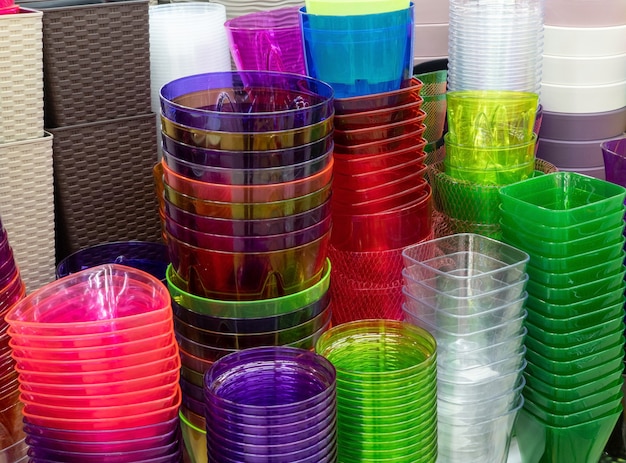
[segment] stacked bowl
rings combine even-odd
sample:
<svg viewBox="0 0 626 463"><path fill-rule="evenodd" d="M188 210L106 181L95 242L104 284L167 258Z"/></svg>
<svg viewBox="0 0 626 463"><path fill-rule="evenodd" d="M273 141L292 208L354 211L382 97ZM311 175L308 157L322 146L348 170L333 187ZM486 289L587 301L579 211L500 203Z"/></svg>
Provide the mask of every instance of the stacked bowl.
<svg viewBox="0 0 626 463"><path fill-rule="evenodd" d="M19 399L18 374L15 368L15 360L11 357L10 338L7 332L9 324L5 321L5 316L16 303L25 296L26 290L15 261L6 230L0 221L0 461L22 461L26 456L27 447L24 441L24 436L22 426L22 405Z"/></svg>
<svg viewBox="0 0 626 463"><path fill-rule="evenodd" d="M163 138L164 233L175 273L191 293L223 300L251 300L290 294L314 285L322 276L331 226L328 202L332 172L333 91L329 86L319 81L298 75L257 71L202 74L179 79L166 84L161 91Z"/></svg>
<svg viewBox="0 0 626 463"><path fill-rule="evenodd" d="M405 302L403 307L405 320L430 332L437 341L438 362L437 366L439 454L440 461L480 462L485 461L505 463L507 457L514 421L523 403L522 390L525 382L522 373L525 365L524 328L526 294L524 290L528 278L525 268L529 258L527 254L513 247L481 235L469 234L455 234L407 247L404 251Z"/></svg>
<svg viewBox="0 0 626 463"><path fill-rule="evenodd" d="M378 319L354 321L333 327L318 340L315 351L327 358L335 366L337 374L337 420L338 462L379 462L434 463L437 459L437 357L435 340L427 331L400 321Z"/></svg>
<svg viewBox="0 0 626 463"><path fill-rule="evenodd" d="M331 267L327 258L332 219L330 202L333 161L333 90L327 84L301 75L261 71L242 71L191 76L168 83L161 90L163 156L160 199L164 233L171 260L166 276L174 311L174 322L182 363L181 382L183 393L181 413L186 446L191 458L201 462L207 445L194 445L193 437L206 440L204 409L203 375L217 359L246 348L286 345L311 349L319 336L331 323L329 288Z"/></svg>
<svg viewBox="0 0 626 463"><path fill-rule="evenodd" d="M366 1L346 2L307 0L306 5L300 9L306 70L308 75L328 83L334 88L337 99L397 90L409 84L412 76L413 62L414 6L407 0L378 2Z"/></svg>
<svg viewBox="0 0 626 463"><path fill-rule="evenodd" d="M517 431L520 448L525 461L538 461L550 454L552 461L584 462L597 461L622 410L622 381L624 346L624 253L623 220L626 189L618 185L576 173L557 172L501 188L503 240L527 252L530 258L527 270L529 275L527 309L527 357L525 401ZM537 443L535 437L539 430L546 438Z"/></svg>
<svg viewBox="0 0 626 463"><path fill-rule="evenodd" d="M328 463L337 461L337 436L336 373L334 367L327 359L310 351L285 347L267 347L250 349L220 358L204 376L204 390L206 405L207 439L207 452L211 461L217 463L262 461L280 463L307 462Z"/></svg>
<svg viewBox="0 0 626 463"><path fill-rule="evenodd" d="M544 1L522 0L513 2L460 0L450 0L449 20L448 63L448 83L450 91L465 90L503 90L533 92L539 92L541 85L541 70L543 46L543 33Z"/></svg>
<svg viewBox="0 0 626 463"><path fill-rule="evenodd" d="M431 189L425 179L424 148L427 142L423 139L425 114L421 109L423 101L420 95L422 83L414 78L410 86L389 92L356 97L335 99L335 109L333 203L333 226L330 254L333 265L333 279L334 322L339 323L362 318L400 318L401 248L430 236L431 230Z"/></svg>
<svg viewBox="0 0 626 463"><path fill-rule="evenodd" d="M114 264L94 267L55 281L37 290L13 306L6 316L13 356L19 376L20 399L23 403L24 427L30 462L65 461L97 462L113 457L118 462L178 462L181 457L179 441L178 410L181 400L179 380L180 359L172 325L172 311L168 291L161 282L145 272L121 265Z"/></svg>
<svg viewBox="0 0 626 463"><path fill-rule="evenodd" d="M164 282L166 269L169 262L167 247L162 243L142 241L121 241L104 243L82 249L66 257L57 264L56 277L61 278L73 273L92 267L104 264L112 263L124 265L142 270L154 276Z"/></svg>
<svg viewBox="0 0 626 463"><path fill-rule="evenodd" d="M535 170L536 118L538 111L538 95L534 93L514 91L484 90L467 90L463 91L448 91L447 96L447 109L448 131L444 136L446 154L442 164L432 166L429 175L433 184L436 209L444 215L453 233L465 232L478 233L499 239L499 202L498 187L525 179L533 175Z"/></svg>

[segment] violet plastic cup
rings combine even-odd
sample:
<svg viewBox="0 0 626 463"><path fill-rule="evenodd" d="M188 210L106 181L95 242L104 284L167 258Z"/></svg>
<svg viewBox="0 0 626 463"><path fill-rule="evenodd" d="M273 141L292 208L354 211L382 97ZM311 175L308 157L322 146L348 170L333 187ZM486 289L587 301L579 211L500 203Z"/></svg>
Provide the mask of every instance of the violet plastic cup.
<svg viewBox="0 0 626 463"><path fill-rule="evenodd" d="M232 132L254 132L286 130L308 126L332 117L334 111L333 102L334 90L326 83L306 76L276 72L260 71L232 71L201 74L183 77L172 81L163 86L160 91L161 111L166 118L191 127Z"/></svg>
<svg viewBox="0 0 626 463"><path fill-rule="evenodd" d="M246 151L212 150L183 143L170 137L166 133L161 133L163 150L168 152L175 158L197 164L215 167L238 169L249 169L277 167L301 163L315 159L329 152L333 147L333 134L331 133L320 139L297 147L272 150L254 151Z"/></svg>
<svg viewBox="0 0 626 463"><path fill-rule="evenodd" d="M606 180L610 182L615 183L622 186L626 186L626 137L622 137L617 139L606 141L601 144L605 170Z"/></svg>
<svg viewBox="0 0 626 463"><path fill-rule="evenodd" d="M336 373L332 364L324 358L310 351L285 346L280 347L263 347L237 352L214 363L213 367L205 374L204 383L206 401L216 406L207 408L208 415L221 410L240 416L244 414L261 417L278 418L291 414L310 414L315 407L334 395ZM331 410L335 403L328 403L320 411Z"/></svg>
<svg viewBox="0 0 626 463"><path fill-rule="evenodd" d="M99 244L78 251L65 258L56 266L56 277L61 278L73 273L103 264L112 263L122 264L142 270L154 276L162 281L165 277L165 272L168 262L167 247L162 243L138 241L124 241Z"/></svg>
<svg viewBox="0 0 626 463"><path fill-rule="evenodd" d="M282 217L267 219L229 219L200 215L183 209L165 199L164 204L164 213L166 220L171 220L185 227L199 232L220 235L240 236L245 237L274 235L298 231L314 225L327 217L331 211L330 199L307 211Z"/></svg>
<svg viewBox="0 0 626 463"><path fill-rule="evenodd" d="M140 439L155 438L160 438L174 432L177 432L179 425L179 419L177 415L176 417L156 423L133 427L120 428L111 430L88 430L86 429L70 430L62 428L54 428L37 425L24 418L24 430L29 436L71 441L78 444L97 443L104 445L110 445L110 443Z"/></svg>
<svg viewBox="0 0 626 463"><path fill-rule="evenodd" d="M219 454L224 455L235 461L248 461L248 457L261 458L265 457L277 462L294 462L313 457L324 458L328 453L333 451L336 444L336 431L333 426L332 428L316 435L311 435L304 439L293 443L273 445L274 444L262 445L243 444L238 441L228 440L221 436L213 436L212 433L207 433L208 446L210 446L215 455Z"/></svg>
<svg viewBox="0 0 626 463"><path fill-rule="evenodd" d="M304 56L299 18L298 7L285 7L272 10L254 12L236 17L225 22L225 26L231 53L236 67L240 70L262 70L284 72L306 75Z"/></svg>
<svg viewBox="0 0 626 463"><path fill-rule="evenodd" d="M209 250L228 252L262 252L275 251L304 245L318 239L326 234L331 230L332 216L329 214L321 221L303 229L273 235L257 236L233 236L205 233L185 227L172 220L165 220L165 230L175 238L190 245Z"/></svg>
<svg viewBox="0 0 626 463"><path fill-rule="evenodd" d="M291 429L281 433L282 427L271 427L227 423L223 426L216 424L212 429L212 434L231 440L239 439L239 442L256 445L273 444L284 444L300 441L310 436L327 430L336 424L336 413L327 413L324 415L316 416L305 421L311 421L306 428L298 430Z"/></svg>
<svg viewBox="0 0 626 463"><path fill-rule="evenodd" d="M131 450L127 451L122 454L112 455L109 451L92 453L78 452L61 449L51 449L43 446L35 445L30 445L29 456L35 458L39 458L54 461L79 461L87 463L96 463L104 461L112 463L128 463L142 461L160 457L175 455L179 449L179 442L176 440L168 443L156 446L152 448L137 450Z"/></svg>
<svg viewBox="0 0 626 463"><path fill-rule="evenodd" d="M297 180L308 177L324 169L330 162L332 154L332 145L330 150L322 156L295 164L288 164L280 166L245 168L238 169L207 166L179 159L163 149L163 157L168 166L175 172L183 176L196 180L222 184L245 185L258 185L282 183Z"/></svg>
<svg viewBox="0 0 626 463"><path fill-rule="evenodd" d="M106 264L78 272L44 286L23 299L8 312L5 318L14 332L35 335L59 335L73 336L87 334L112 332L166 319L171 312L169 294L166 287L157 279L146 272L118 264Z"/></svg>
<svg viewBox="0 0 626 463"><path fill-rule="evenodd" d="M310 320L321 313L329 305L330 299L330 294L327 290L320 299L289 312L280 315L264 317L238 318L234 317L226 318L202 314L186 308L174 301L172 303L174 315L184 322L202 329L226 333L254 333L275 331L293 327Z"/></svg>
<svg viewBox="0 0 626 463"><path fill-rule="evenodd" d="M329 305L327 308L314 318L305 322L300 325L282 330L270 332L248 333L244 334L240 333L223 333L204 330L189 325L179 320L175 319L175 329L181 335L196 342L214 347L229 349L244 349L263 346L285 345L306 338L314 333L330 322L332 312Z"/></svg>
<svg viewBox="0 0 626 463"><path fill-rule="evenodd" d="M176 442L178 435L178 428L173 428L172 430L162 435L147 437L143 438L109 442L83 442L51 438L45 435L29 434L26 438L26 443L30 446L54 451L84 453L82 454L106 453L114 457L116 456L110 454L142 451L146 451Z"/></svg>

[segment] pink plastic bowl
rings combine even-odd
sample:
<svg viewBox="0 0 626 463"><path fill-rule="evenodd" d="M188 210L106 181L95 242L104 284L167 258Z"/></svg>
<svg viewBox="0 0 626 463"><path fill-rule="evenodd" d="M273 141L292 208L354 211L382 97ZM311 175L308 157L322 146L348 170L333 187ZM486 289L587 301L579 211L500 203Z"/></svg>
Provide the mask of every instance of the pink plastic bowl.
<svg viewBox="0 0 626 463"><path fill-rule="evenodd" d="M142 402L149 402L161 399L172 395L177 387L175 382L147 389L133 390L121 393L95 396L61 395L47 394L29 391L20 386L19 390L21 394L21 401L39 404L44 404L48 406L63 407L90 408L113 407L130 405Z"/></svg>
<svg viewBox="0 0 626 463"><path fill-rule="evenodd" d="M106 382L91 384L69 383L49 384L38 382L33 382L20 378L20 388L22 391L48 395L63 395L79 397L88 397L95 398L110 395L126 394L132 391L145 391L167 385L173 388L177 386L180 376L180 363L178 362L174 367L166 371L159 373L152 373L136 379L113 382Z"/></svg>
<svg viewBox="0 0 626 463"><path fill-rule="evenodd" d="M143 353L152 350L156 350L170 345L175 341L173 331L168 331L164 333L139 339L133 341L115 344L107 346L101 346L78 348L61 348L25 346L18 345L13 338L9 343L14 355L18 356L25 359L40 360L44 361L53 359L58 362L93 361L102 361L107 359L133 355Z"/></svg>
<svg viewBox="0 0 626 463"><path fill-rule="evenodd" d="M178 415L178 409L181 403L180 386L177 389L177 395L173 405L146 413L112 418L84 419L57 418L32 414L25 409L23 412L24 417L28 422L38 426L60 429L82 431L82 430L93 431L119 430L126 428L132 428L152 425L169 421Z"/></svg>
<svg viewBox="0 0 626 463"><path fill-rule="evenodd" d="M108 264L87 269L62 278L40 288L17 303L6 315L6 320L14 332L35 335L65 335L70 336L109 332L136 327L166 319L171 311L171 304L168 290L158 279L147 273L133 268L117 264Z"/></svg>
<svg viewBox="0 0 626 463"><path fill-rule="evenodd" d="M58 419L85 420L94 420L123 418L127 416L139 415L153 412L174 406L180 398L180 390L176 388L163 395L149 400L141 399L134 403L103 406L78 407L67 404L65 406L53 405L43 402L27 400L24 394L21 395L21 400L24 404L24 411L33 416Z"/></svg>
<svg viewBox="0 0 626 463"><path fill-rule="evenodd" d="M109 357L100 359L86 360L61 360L51 357L50 360L32 359L19 356L17 353L13 352L13 357L16 362L16 367L25 371L35 371L47 373L81 373L102 372L122 368L131 368L155 362L169 358L178 353L177 344L174 342L166 346L156 349L152 349L142 352L116 357Z"/></svg>
<svg viewBox="0 0 626 463"><path fill-rule="evenodd" d="M151 362L129 367L117 367L113 369L107 370L83 372L46 372L38 370L32 370L15 367L19 374L21 382L28 382L61 386L69 384L82 385L88 385L104 383L111 383L123 381L129 381L148 376L152 374L165 373L180 365L180 357L176 348L171 356L157 359Z"/></svg>
<svg viewBox="0 0 626 463"><path fill-rule="evenodd" d="M7 331L11 338L12 345L28 348L33 347L47 349L47 348L76 350L75 349L102 347L110 347L131 342L142 341L147 338L173 332L172 316L170 308L170 313L167 318L157 322L131 328L103 333L86 334L73 336L51 335L33 335L16 333L11 325Z"/></svg>

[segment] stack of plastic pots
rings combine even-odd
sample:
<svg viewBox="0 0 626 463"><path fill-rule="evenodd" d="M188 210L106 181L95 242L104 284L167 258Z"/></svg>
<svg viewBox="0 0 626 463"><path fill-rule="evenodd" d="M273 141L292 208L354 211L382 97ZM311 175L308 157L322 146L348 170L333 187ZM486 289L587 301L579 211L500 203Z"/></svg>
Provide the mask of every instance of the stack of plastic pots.
<svg viewBox="0 0 626 463"><path fill-rule="evenodd" d="M18 379L18 374L15 368L15 361L11 358L10 338L7 332L8 324L5 320L5 316L14 305L25 296L26 289L18 270L8 238L8 234L0 221L0 460L20 462L26 458L27 447L24 441L24 435L22 427L22 405L19 400Z"/></svg>
<svg viewBox="0 0 626 463"><path fill-rule="evenodd" d="M337 434L336 375L334 367L327 359L310 351L285 347L266 347L252 349L232 354L217 361L205 375L204 390L206 399L207 449L210 461L218 463L256 461L270 461L278 463L309 462L329 463L337 461Z"/></svg>
<svg viewBox="0 0 626 463"><path fill-rule="evenodd" d="M182 360L183 418L201 431L206 428L204 416L203 374L219 358L242 349L263 346L287 345L309 349L332 321L328 292L331 268L327 258L332 219L330 202L333 161L333 89L325 83L301 75L258 71L243 71L192 76L167 83L161 92L163 156L162 213L164 232L172 263L166 275L175 313L174 323ZM192 440L186 439L186 447L192 459L202 458ZM185 427L185 434L191 438L192 427Z"/></svg>
<svg viewBox="0 0 626 463"><path fill-rule="evenodd" d="M346 98L397 90L409 84L412 76L413 62L414 6L407 0L402 0L393 5L389 1L381 2L342 2L338 1L324 2L309 0L300 10L300 16L307 74L330 84L335 91L337 98ZM377 4L375 9L369 9L367 4Z"/></svg>
<svg viewBox="0 0 626 463"><path fill-rule="evenodd" d="M448 87L450 91L467 90L506 90L530 92L539 92L541 86L543 41L543 24L545 0L518 0L514 2L459 0L450 0L448 59Z"/></svg>
<svg viewBox="0 0 626 463"><path fill-rule="evenodd" d="M404 322L391 320L360 320L336 326L324 333L317 343L316 351L332 362L337 372L338 462L370 461L401 462L437 462L437 360L435 340L427 331Z"/></svg>
<svg viewBox="0 0 626 463"><path fill-rule="evenodd" d="M401 318L401 251L403 247L429 237L431 232L431 189L425 179L424 148L426 142L423 138L425 113L421 109L423 100L419 93L423 83L414 78L410 86L396 91L358 97L335 99L335 138L333 194L333 226L330 255L333 262L333 279L334 323L340 323L365 318Z"/></svg>
<svg viewBox="0 0 626 463"><path fill-rule="evenodd" d="M136 462L152 459L163 463L180 461L181 453L179 439L178 413L181 397L179 382L180 359L173 331L171 303L167 289L159 280L144 272L125 266L114 264L94 267L55 281L37 290L14 305L6 316L13 356L19 376L20 399L23 403L24 427L31 462L58 461L104 461L113 453L119 462Z"/></svg>
<svg viewBox="0 0 626 463"><path fill-rule="evenodd" d="M453 233L467 232L478 233L499 239L499 202L498 187L525 179L535 173L535 146L537 136L534 131L538 107L538 95L534 93L511 91L469 91L448 91L447 96L448 131L444 136L446 154L442 164L433 167L429 173L433 186L436 207L445 217Z"/></svg>
<svg viewBox="0 0 626 463"><path fill-rule="evenodd" d="M598 461L622 409L623 336L624 274L623 227L625 188L616 184L571 172L558 172L503 187L501 191L503 240L526 251L530 255L527 309L527 357L525 403L517 428L517 435L524 461L583 462ZM543 435L544 439L537 441L536 435Z"/></svg>
<svg viewBox="0 0 626 463"><path fill-rule="evenodd" d="M507 458L514 422L523 402L522 391L525 348L523 341L526 331L524 324L526 313L524 306L527 296L524 290L528 277L525 270L529 257L526 253L504 243L477 234L455 234L407 247L403 253L405 267L403 274L406 282L404 311L406 320L430 332L438 343L438 381L439 461L464 462L490 461L504 463Z"/></svg>
<svg viewBox="0 0 626 463"><path fill-rule="evenodd" d="M206 424L204 418L203 376L218 359L241 350L265 346L288 346L312 350L316 340L331 326L331 310L329 289L331 268L328 260L323 278L313 286L297 293L277 298L254 301L229 301L213 300L193 295L179 288L175 282L174 272L170 266L167 276L174 313L174 324L180 352L182 367L181 375L182 397L181 417L201 430L199 439L204 439ZM207 445L194 445L190 433L194 430L183 421L183 433L187 450L193 461L203 461L202 454Z"/></svg>
<svg viewBox="0 0 626 463"><path fill-rule="evenodd" d="M322 206L328 198L332 172L333 91L327 84L299 75L256 71L212 73L186 77L168 83L161 89L161 102L163 135L164 231L175 273L191 293L226 300L251 300L290 294L314 285L322 276L330 234L330 211ZM270 218L284 218L272 222ZM305 217L295 216L300 211Z"/></svg>

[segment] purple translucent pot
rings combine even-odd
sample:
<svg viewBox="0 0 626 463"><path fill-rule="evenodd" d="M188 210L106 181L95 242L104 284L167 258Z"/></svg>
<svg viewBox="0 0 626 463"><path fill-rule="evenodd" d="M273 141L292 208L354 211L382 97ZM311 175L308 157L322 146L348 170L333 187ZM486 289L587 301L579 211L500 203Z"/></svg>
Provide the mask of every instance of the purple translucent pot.
<svg viewBox="0 0 626 463"><path fill-rule="evenodd" d="M163 150L169 153L174 158L196 164L222 168L245 169L268 168L300 163L319 158L333 149L333 134L331 133L320 139L297 147L272 150L252 151L244 151L214 150L193 146L174 139L162 132L162 142Z"/></svg>
<svg viewBox="0 0 626 463"><path fill-rule="evenodd" d="M187 324L206 330L227 333L238 333L242 334L249 333L263 333L291 328L306 322L320 314L328 305L330 301L330 294L327 290L320 299L298 309L287 313L269 317L259 318L233 318L215 317L199 313L184 307L177 303L173 299L172 304L174 315Z"/></svg>
<svg viewBox="0 0 626 463"><path fill-rule="evenodd" d="M206 130L214 130L232 132L257 132L294 129L313 124L331 117L334 111L333 101L334 91L329 85L321 81L300 75L261 71L233 71L202 74L184 77L170 82L163 86L160 93L161 107L162 114L167 118L181 124Z"/></svg>
<svg viewBox="0 0 626 463"><path fill-rule="evenodd" d="M176 440L165 445L162 445L142 450L136 450L114 453L108 451L104 452L93 453L73 452L65 450L57 450L31 444L28 453L30 457L56 461L80 461L86 463L99 463L105 461L112 463L133 463L141 461L165 457L171 457L179 453L180 449L180 443Z"/></svg>
<svg viewBox="0 0 626 463"><path fill-rule="evenodd" d="M286 444L303 440L311 436L335 427L337 417L335 413L328 413L323 417L315 417L315 419L307 420L313 422L304 429L294 430L287 430L286 432L280 433L285 428L271 427L268 433L268 428L264 426L244 425L234 425L228 422L226 426L220 426L213 422L211 429L211 433L217 436L247 444L256 445L271 445Z"/></svg>
<svg viewBox="0 0 626 463"><path fill-rule="evenodd" d="M333 217L329 214L320 221L304 229L272 235L258 236L234 236L205 233L184 226L172 220L165 220L165 230L176 239L193 246L208 250L227 252L258 252L275 251L304 245L317 239L330 231Z"/></svg>
<svg viewBox="0 0 626 463"><path fill-rule="evenodd" d="M56 271L56 277L60 278L85 269L103 264L118 263L145 271L161 280L165 279L165 271L169 262L166 246L162 243L135 241L122 241L101 244L89 247L78 251L63 259L58 265Z"/></svg>
<svg viewBox="0 0 626 463"><path fill-rule="evenodd" d="M613 183L626 187L626 136L612 140L606 141L601 144L605 170L606 180Z"/></svg>
<svg viewBox="0 0 626 463"><path fill-rule="evenodd" d="M286 347L262 347L237 352L215 362L212 368L207 371L204 378L206 402L214 405L207 408L207 412L223 410L230 413L280 419L290 414L314 412L317 405L328 403L328 398L334 395L336 372L331 363L323 357L312 352L301 349ZM333 403L325 404L332 407Z"/></svg>
<svg viewBox="0 0 626 463"><path fill-rule="evenodd" d="M249 237L274 235L293 232L307 228L325 219L331 213L331 205L330 200L324 201L321 205L300 213L280 217L265 219L228 219L196 214L176 206L165 198L164 203L164 211L166 219L172 220L184 227L203 233L222 235Z"/></svg>
<svg viewBox="0 0 626 463"><path fill-rule="evenodd" d="M251 457L261 462L264 456L267 462L279 462L290 463L316 457L315 463L335 450L337 435L334 425L326 431L292 443L275 445L258 445L242 444L237 441L226 440L221 436L216 436L207 431L207 447L210 453L222 455L234 461L247 461Z"/></svg>
<svg viewBox="0 0 626 463"><path fill-rule="evenodd" d="M63 440L32 434L28 435L26 441L29 446L46 449L52 451L84 453L85 454L111 454L144 451L170 445L176 441L178 437L178 429L172 429L171 431L163 435L131 440L107 442L86 442Z"/></svg>

